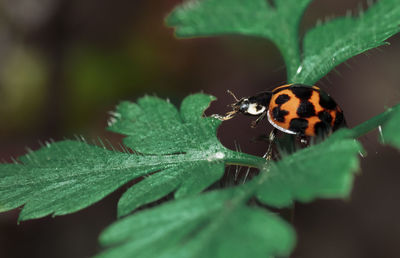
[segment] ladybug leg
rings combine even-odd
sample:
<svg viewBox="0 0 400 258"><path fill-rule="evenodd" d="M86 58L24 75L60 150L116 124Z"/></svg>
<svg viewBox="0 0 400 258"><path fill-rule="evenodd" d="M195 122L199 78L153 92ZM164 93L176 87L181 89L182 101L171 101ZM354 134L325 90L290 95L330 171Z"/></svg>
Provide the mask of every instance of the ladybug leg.
<svg viewBox="0 0 400 258"><path fill-rule="evenodd" d="M269 136L269 143L267 151L263 156L263 158L268 159L266 160L271 160L272 158L272 147L275 140L276 134L278 130L275 127L271 132Z"/></svg>
<svg viewBox="0 0 400 258"><path fill-rule="evenodd" d="M218 114L213 114L210 116L219 120L224 121L229 120L234 117L237 112L236 110L228 112L223 116L222 116Z"/></svg>
<svg viewBox="0 0 400 258"><path fill-rule="evenodd" d="M305 137L300 137L300 142L303 144L307 145L308 143L308 139Z"/></svg>
<svg viewBox="0 0 400 258"><path fill-rule="evenodd" d="M260 121L266 116L267 112L262 113L256 120L255 120L251 122L251 127L254 128L255 128Z"/></svg>

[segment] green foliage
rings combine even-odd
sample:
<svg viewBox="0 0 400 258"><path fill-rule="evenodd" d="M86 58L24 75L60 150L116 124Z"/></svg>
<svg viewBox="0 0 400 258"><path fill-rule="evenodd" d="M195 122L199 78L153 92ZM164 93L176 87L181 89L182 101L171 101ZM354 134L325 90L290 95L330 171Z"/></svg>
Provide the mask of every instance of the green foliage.
<svg viewBox="0 0 400 258"><path fill-rule="evenodd" d="M373 48L388 44L384 41L400 31L400 5L398 0L380 0L364 13L360 13L357 17L343 17L335 19L322 25L318 26L307 32L304 39L303 46L303 54L304 58L298 71L294 77L290 77L291 82L300 82L308 84L313 84L329 72L333 68L352 57Z"/></svg>
<svg viewBox="0 0 400 258"><path fill-rule="evenodd" d="M397 106L389 110L392 113L388 119L389 120L382 125L383 128L379 128L379 130L383 130L381 132L381 139L382 143L392 144L391 145L400 149L400 137L399 133L400 117L400 105L397 105Z"/></svg>
<svg viewBox="0 0 400 258"><path fill-rule="evenodd" d="M140 176L155 169L153 164L144 164L143 157L115 152L76 141L64 141L62 142L49 144L38 151L31 153L19 158L20 163L0 165L0 211L10 210L25 204L20 216L20 220L42 217L52 213L57 216L77 211L99 200L123 184L135 177Z"/></svg>
<svg viewBox="0 0 400 258"><path fill-rule="evenodd" d="M280 255L287 255L293 247L294 241L294 235L292 229L283 221L265 211L247 207L246 203L254 194L261 201L269 205L277 207L289 206L295 199L304 202L309 202L318 197L345 197L349 194L353 179L353 173L358 170L359 166L357 157L361 147L357 141L343 137L335 137L333 143L329 140L322 143L297 152L272 165L265 164L256 178L242 186L221 191L214 191L205 195L191 197L178 201L174 201L153 209L137 213L109 227L101 236L101 243L111 248L98 257L211 257L253 257L258 258Z"/></svg>
<svg viewBox="0 0 400 258"><path fill-rule="evenodd" d="M345 138L351 138L355 139L369 132L378 128L380 134L380 138L381 142L385 144L387 143L399 148L399 137L397 134L399 126L400 120L400 104L397 105L374 117L355 127L351 130L341 130L340 133L336 133L332 139Z"/></svg>
<svg viewBox="0 0 400 258"><path fill-rule="evenodd" d="M341 138L332 138L321 143L299 151L285 158L271 167L262 170L261 173L265 173L266 178L257 192L257 197L266 204L280 208L292 204L294 200L302 202L309 202L318 197L330 198L345 197L349 195L352 187L353 177L353 173L359 169L358 154L362 149L359 143L353 139Z"/></svg>
<svg viewBox="0 0 400 258"><path fill-rule="evenodd" d="M149 210L139 212L115 223L103 232L99 241L106 246L116 246L97 256L103 258L122 257L172 257L176 258L201 257L238 257L269 257L276 254L286 255L294 247L294 232L288 224L275 215L257 208L247 207L243 202L243 196L234 189L226 189L171 202Z"/></svg>
<svg viewBox="0 0 400 258"><path fill-rule="evenodd" d="M113 114L111 130L128 135L125 139L126 146L137 146L133 153L113 151L78 141L66 141L49 144L41 149L20 158L18 164L5 164L0 167L0 200L2 212L25 204L20 216L21 220L41 217L49 214L58 215L70 213L92 204L132 179L147 175L144 179L127 191L120 200L118 209L119 215L125 215L136 208L173 192L176 198L186 197L170 204L129 218L123 228L137 224L136 216L148 227L147 239L137 240L141 233L120 240L127 243L105 252L113 254L122 252L143 257L159 252L176 257L221 257L236 254L238 258L248 254L254 257L264 257L265 253L274 255L290 253L294 240L292 230L284 223L267 212L245 206L247 202L253 195L271 206L281 207L290 205L294 200L306 202L319 197L343 197L349 194L354 171L358 169L356 157L360 147L355 141L338 138L333 143L329 140L286 157L276 164L265 163L261 158L228 150L221 145L214 134L220 121L202 116L203 112L213 98L202 93L186 97L179 111L167 101L152 97L144 97L137 103L123 102ZM221 177L226 164L242 164L261 168L260 175L248 183L225 192L218 192L203 198L196 195ZM241 245L236 244L241 235L250 235L257 241ZM165 223L153 224L145 219L156 217L161 220L164 213ZM196 216L187 215L190 204ZM143 244L157 245L159 249L150 249ZM182 223L174 227L168 220ZM224 239L226 244L214 244ZM115 231L119 232L121 227L115 225ZM182 240L187 248L181 248ZM180 217L189 216L189 221ZM167 213L165 209L175 210ZM247 220L246 224L237 222ZM268 244L260 245L259 241Z"/></svg>
<svg viewBox="0 0 400 258"><path fill-rule="evenodd" d="M176 26L176 35L180 37L208 36L226 34L237 34L249 36L263 37L274 42L280 50L286 63L289 77L293 77L300 64L300 52L298 46L298 26L303 13L311 0L298 0L294 1L282 0L274 0L274 7L266 0L200 0L187 1L172 12L167 19L168 26Z"/></svg>
<svg viewBox="0 0 400 258"><path fill-rule="evenodd" d="M263 37L272 41L276 44L282 55L287 67L288 82L313 84L325 75L337 65L356 55L378 46L385 44L385 40L400 31L400 6L397 0L381 0L368 9L365 13L361 13L356 17L337 18L316 27L307 32L304 39L302 54L299 47L298 30L300 20L310 0L295 1L289 0L273 0L274 6L270 5L266 0L233 1L227 0L189 0L174 10L167 19L168 25L176 27L176 35L180 37L210 36L224 34L236 34Z"/></svg>
<svg viewBox="0 0 400 258"><path fill-rule="evenodd" d="M125 139L127 147L136 146L134 153L112 151L77 141L65 141L57 143L50 143L38 151L29 153L19 159L19 163L0 165L0 211L6 211L25 204L20 216L20 220L43 217L50 214L61 215L73 212L86 207L101 199L122 185L133 179L148 175L144 180L128 191L121 199L118 209L119 215L124 215L141 205L154 201L174 191L177 198L199 193L223 176L225 164L231 162L237 162L256 166L264 160L261 158L231 151L221 145L215 134L220 121L212 118L201 118L203 111L214 97L202 94L188 96L183 102L180 112L170 103L154 97L146 97L139 99L138 104L124 102L118 107L111 130L131 135Z"/></svg>
<svg viewBox="0 0 400 258"><path fill-rule="evenodd" d="M232 152L221 145L216 136L216 130L221 122L215 119L202 117L203 112L214 98L207 95L198 94L189 96L183 101L179 112L170 102L153 97L145 97L139 100L137 104L128 102L121 103L114 114L115 121L109 129L128 136L123 140L125 145L145 155L161 155L165 158L161 164L165 170L146 178L134 187L127 191L120 201L118 207L118 215L124 215L141 205L154 201L174 191L176 198L199 193L217 180L223 175L226 161L238 155L243 159L247 155ZM260 160L253 157L253 161L249 161L257 164Z"/></svg>
<svg viewBox="0 0 400 258"><path fill-rule="evenodd" d="M254 194L262 202L274 207L288 207L296 200L302 202L309 202L316 198L326 198L347 197L351 190L354 173L359 170L358 153L362 151L360 144L353 139L381 125L384 129L385 140L389 138L389 130L399 124L400 105L398 105L350 130L342 129L323 142L285 157L280 161L274 164L266 164L261 168L260 175L248 183L238 187L221 191L215 191L204 195L191 197L178 201L174 201L159 207L132 215L124 220L117 222L104 231L100 240L103 245L111 248L104 252L99 257L216 257L264 257L268 255L282 255L289 253L293 245L294 237L283 221L275 219L269 219L270 214L265 211L261 211L246 207L247 202ZM274 239L268 239L271 232L276 232ZM251 246L254 242L265 243Z"/></svg>

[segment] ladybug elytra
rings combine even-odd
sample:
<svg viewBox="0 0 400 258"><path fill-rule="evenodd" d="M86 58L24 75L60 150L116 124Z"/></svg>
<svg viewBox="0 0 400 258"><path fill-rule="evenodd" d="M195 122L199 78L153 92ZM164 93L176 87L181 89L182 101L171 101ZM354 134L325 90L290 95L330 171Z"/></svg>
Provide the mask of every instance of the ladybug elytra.
<svg viewBox="0 0 400 258"><path fill-rule="evenodd" d="M227 115L219 118L223 120L227 120L233 117L237 112L258 117L253 123L253 125L257 124L260 120L267 116L269 122L277 129L289 134L295 134L301 137L308 136L325 136L342 127L346 126L343 111L329 95L316 86L310 86L299 84L288 84L276 88L271 91L263 92L248 98L243 98L239 100L235 97L236 103L232 104L233 111L227 113Z"/></svg>

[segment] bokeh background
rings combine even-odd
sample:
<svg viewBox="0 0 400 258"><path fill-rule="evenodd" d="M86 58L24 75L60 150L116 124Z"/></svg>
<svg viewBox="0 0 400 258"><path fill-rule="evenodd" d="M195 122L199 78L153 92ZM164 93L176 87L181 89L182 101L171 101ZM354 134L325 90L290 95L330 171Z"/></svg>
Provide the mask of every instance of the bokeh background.
<svg viewBox="0 0 400 258"><path fill-rule="evenodd" d="M146 93L170 99L176 105L188 94L201 91L217 96L218 101L213 103L208 113L224 113L233 99L225 93L228 88L240 96L249 96L285 83L285 68L279 53L274 45L263 39L234 36L178 40L173 36L173 30L164 26L164 18L180 0L85 0L0 0L0 159L10 163L12 157L24 154L27 147L38 149L41 142L51 139L60 140L80 135L90 138L103 137L116 144L122 138L104 130L110 110L121 100L134 100ZM353 193L348 200L321 200L308 204L296 205L294 222L299 238L297 247L292 257L320 258L335 257L400 257L400 195L399 152L392 148L378 144L376 131L360 138L368 154L361 161L362 172L357 176ZM49 217L17 224L18 209L0 214L0 257L88 257L99 251L97 237L101 230L115 220L117 199L122 194L123 188L97 204L74 214L53 218ZM388 40L391 44L353 58L319 81L317 85L330 93L342 107L350 128L400 102L400 36L395 36ZM254 130L250 128L250 117L238 117L222 124L218 133L225 146L234 149L237 144L246 152L261 155L265 150L265 143L251 140L270 129L266 122ZM315 0L307 10L301 25L302 33L319 21L343 15L350 9L354 13L367 6L366 1L352 0Z"/></svg>

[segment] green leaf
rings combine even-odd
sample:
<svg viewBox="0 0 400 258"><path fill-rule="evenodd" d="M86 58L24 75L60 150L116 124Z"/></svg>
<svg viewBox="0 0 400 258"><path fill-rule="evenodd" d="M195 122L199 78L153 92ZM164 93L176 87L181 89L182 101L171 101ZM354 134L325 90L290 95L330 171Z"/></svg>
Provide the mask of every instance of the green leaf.
<svg viewBox="0 0 400 258"><path fill-rule="evenodd" d="M128 136L124 140L125 145L141 153L158 155L161 154L170 154L206 150L214 146L218 148L222 147L217 138L215 133L221 121L211 118L206 118L202 117L205 108L209 106L210 101L216 99L212 96L201 94L195 94L188 97L183 101L180 113L170 102L154 97L147 96L140 99L136 103L128 102L122 102L117 108L116 112L112 112L113 116L112 123L108 130Z"/></svg>
<svg viewBox="0 0 400 258"><path fill-rule="evenodd" d="M303 50L300 55L298 35L298 26L303 13L311 0L301 0L297 1L285 0L272 0L273 6L266 0L192 0L186 2L174 10L167 19L168 25L176 27L176 35L180 37L209 36L228 34L236 34L266 38L274 42L282 54L287 67L288 82L301 83L312 85L335 67L352 57L373 48L388 44L384 41L400 31L400 6L397 0L380 0L364 13L360 13L357 17L343 17L332 20L316 27L306 33L303 44Z"/></svg>
<svg viewBox="0 0 400 258"><path fill-rule="evenodd" d="M304 58L296 74L288 79L292 82L303 83L312 85L336 66L354 56L373 48L387 44L385 40L392 36L400 31L400 5L398 0L380 0L368 9L365 13L361 13L356 17L346 17L338 18L316 27L306 33L303 45L303 54Z"/></svg>
<svg viewBox="0 0 400 258"><path fill-rule="evenodd" d="M400 149L400 136L399 132L400 126L400 104L395 107L388 110L392 113L391 114L387 121L383 124L381 128L379 128L381 135L381 142L385 144L389 144Z"/></svg>
<svg viewBox="0 0 400 258"><path fill-rule="evenodd" d="M246 207L239 191L232 189L220 191L215 191L189 198L170 202L152 209L140 212L118 221L105 230L100 237L100 242L105 246L110 248L98 256L104 258L118 257L122 258L127 257L149 258L156 257L164 258L171 257L193 258L197 257L220 258L230 257L234 258L251 257L270 257L276 255L287 255L294 246L294 232L286 222L271 213L255 208Z"/></svg>
<svg viewBox="0 0 400 258"><path fill-rule="evenodd" d="M205 189L220 178L224 172L225 168L224 163L208 164L205 162L197 162L192 165L188 163L177 167L170 168L146 178L125 192L118 203L118 213L120 217L139 207L144 204L157 200L176 190L175 197L179 198L184 196L197 194Z"/></svg>
<svg viewBox="0 0 400 258"><path fill-rule="evenodd" d="M125 215L141 205L154 201L176 190L175 194L176 198L199 193L216 181L223 175L226 162L237 157L246 158L250 156L242 153L235 153L222 146L216 136L216 130L221 122L215 119L202 117L203 111L214 98L203 94L190 95L183 101L179 112L171 103L154 97L145 97L138 100L138 104L127 102L121 103L114 114L113 124L108 129L128 136L124 140L125 145L141 153L155 155L162 154L171 159L176 159L177 164L163 172L148 177L126 192L118 204L118 212L120 216ZM251 157L252 163L263 162L261 158Z"/></svg>
<svg viewBox="0 0 400 258"><path fill-rule="evenodd" d="M288 77L292 78L300 64L300 57L298 35L298 31L299 23L304 11L312 0L275 0L273 6L266 0L190 0L179 6L167 17L167 25L176 27L176 35L179 37L212 36L224 34L239 34L249 36L262 37L273 41L277 46L281 52L287 66Z"/></svg>
<svg viewBox="0 0 400 258"><path fill-rule="evenodd" d="M291 205L296 200L302 202L309 202L317 198L340 198L347 197L351 191L354 174L359 168L358 154L362 149L361 145L355 140L332 136L332 138L321 143L304 149L284 158L280 161L270 167L267 167L261 170L261 175L257 184L262 186L257 189L257 197L266 204L277 207L283 207Z"/></svg>
<svg viewBox="0 0 400 258"><path fill-rule="evenodd" d="M241 163L258 166L265 161L261 158L231 151L222 146L216 136L216 130L221 121L201 116L213 97L202 94L188 96L183 102L180 112L168 102L154 97L145 97L138 100L138 104L123 102L114 114L114 123L110 128L115 131L129 135L125 140L128 147L135 147L136 152L120 152L108 150L77 141L67 141L49 144L41 149L20 158L19 163L0 165L0 211L6 211L25 204L20 216L20 220L43 217L50 214L61 215L73 212L86 207L101 199L124 184L136 178L147 176L139 183L128 190L119 203L118 214L125 215L141 205L157 200L174 191L177 198L199 193L219 179L224 174L225 163Z"/></svg>
<svg viewBox="0 0 400 258"><path fill-rule="evenodd" d="M143 157L110 151L99 147L91 146L83 142L73 141L65 141L49 144L38 151L26 155L20 158L21 164L6 164L0 165L0 211L10 210L25 204L20 216L20 220L42 217L50 214L61 215L73 212L88 206L101 199L132 178L141 176L156 169L155 164L145 163ZM131 171L134 165L136 170Z"/></svg>

